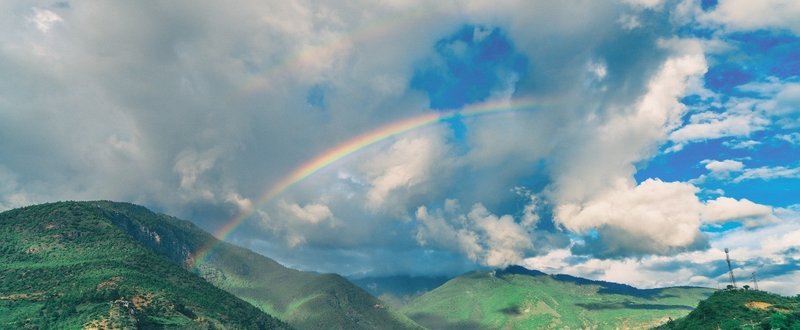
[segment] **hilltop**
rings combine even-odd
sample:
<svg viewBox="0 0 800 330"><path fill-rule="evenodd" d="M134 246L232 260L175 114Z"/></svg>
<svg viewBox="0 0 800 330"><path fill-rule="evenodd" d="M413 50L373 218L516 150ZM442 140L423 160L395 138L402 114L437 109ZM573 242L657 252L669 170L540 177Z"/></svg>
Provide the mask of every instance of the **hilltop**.
<svg viewBox="0 0 800 330"><path fill-rule="evenodd" d="M75 202L60 202L21 208L0 213L0 324L0 328L60 329L93 328L181 328L204 329L289 329L288 325L264 313L253 306L229 293L217 288L143 245L115 224L108 215L107 203Z"/></svg>
<svg viewBox="0 0 800 330"><path fill-rule="evenodd" d="M657 328L662 330L705 329L800 329L800 296L791 298L763 291L730 289L717 291L708 298L700 302L696 309L683 318L669 322Z"/></svg>
<svg viewBox="0 0 800 330"><path fill-rule="evenodd" d="M320 328L335 329L409 329L420 328L413 321L387 307L380 301L339 275L304 272L288 268L269 258L240 247L219 240L188 221L153 212L141 206L127 203L101 201L88 203L101 209L105 217L141 244L155 252L170 259L173 263L195 273L214 285L250 303L265 312L287 322L298 329L316 329ZM210 245L216 245L199 266L193 267L199 250Z"/></svg>
<svg viewBox="0 0 800 330"><path fill-rule="evenodd" d="M715 291L707 288L679 287L656 289L638 289L627 285L601 281L596 281L565 275L551 275L517 266L513 266L502 270L470 273L454 278L443 285L409 302L401 311L420 324L431 329L528 329L551 328L643 328L655 326L687 314L703 299Z"/></svg>

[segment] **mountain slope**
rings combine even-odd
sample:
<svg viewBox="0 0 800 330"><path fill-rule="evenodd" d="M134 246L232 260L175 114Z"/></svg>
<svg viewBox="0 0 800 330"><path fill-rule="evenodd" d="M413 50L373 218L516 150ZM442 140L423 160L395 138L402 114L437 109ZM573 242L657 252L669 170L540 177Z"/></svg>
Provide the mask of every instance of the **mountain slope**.
<svg viewBox="0 0 800 330"><path fill-rule="evenodd" d="M394 312L377 299L339 275L302 272L284 267L273 260L246 249L223 242L210 254L196 272L211 283L286 321L291 325L300 329L412 329L420 327L402 314ZM143 207L126 203L92 202L100 207L113 222L145 245L188 269L198 250L209 242L217 242L216 238L187 221L164 215L154 213Z"/></svg>
<svg viewBox="0 0 800 330"><path fill-rule="evenodd" d="M451 278L443 276L425 276L393 275L395 276L371 277L349 278L349 280L369 293L385 302L390 306L396 308L400 308L411 300L442 285Z"/></svg>
<svg viewBox="0 0 800 330"><path fill-rule="evenodd" d="M131 328L256 329L289 328L286 324L263 313L253 306L214 286L145 247L111 222L103 209L94 203L60 202L21 208L0 213L0 328Z"/></svg>
<svg viewBox="0 0 800 330"><path fill-rule="evenodd" d="M476 329L603 328L639 328L657 325L667 321L670 317L674 319L688 314L700 300L711 294L714 290L703 288L672 288L641 290L625 285L584 279L563 275L552 276L513 265L505 270L469 273L453 279L441 286L413 300L401 310L424 327L435 329Z"/></svg>
<svg viewBox="0 0 800 330"><path fill-rule="evenodd" d="M700 302L696 309L683 318L665 324L657 328L666 330L701 329L800 329L800 296L790 298L762 291L746 290L721 290L716 292L707 299Z"/></svg>

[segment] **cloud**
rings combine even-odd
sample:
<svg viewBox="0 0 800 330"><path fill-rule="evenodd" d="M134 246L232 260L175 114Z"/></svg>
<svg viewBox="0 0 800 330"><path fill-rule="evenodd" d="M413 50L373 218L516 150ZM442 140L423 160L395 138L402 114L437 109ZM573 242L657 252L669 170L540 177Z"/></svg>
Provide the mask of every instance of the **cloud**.
<svg viewBox="0 0 800 330"><path fill-rule="evenodd" d="M52 11L46 9L42 9L34 7L32 9L34 13L28 20L35 25L38 30L42 33L46 34L56 23L63 22L63 19L59 15Z"/></svg>
<svg viewBox="0 0 800 330"><path fill-rule="evenodd" d="M614 189L585 203L560 204L555 210L555 220L568 230L579 233L586 233L595 228L601 233L599 238L606 248L592 253L607 256L647 253L664 254L672 253L691 246L695 246L704 239L699 230L703 205L696 196L698 189L689 184L648 179L636 186L624 181L617 182Z"/></svg>
<svg viewBox="0 0 800 330"><path fill-rule="evenodd" d="M648 179L633 187L625 181L619 181L614 189L583 204L562 204L557 207L554 214L556 221L567 230L585 235L583 243L577 244L574 248L575 254L587 254L604 258L611 258L645 254L669 255L683 251L705 248L706 237L701 233L701 224L734 221L742 222L748 227L762 226L776 221L772 208L768 206L755 203L747 199L737 199L721 196L703 203L696 195L700 189L691 184L680 182L665 182L655 179Z"/></svg>
<svg viewBox="0 0 800 330"><path fill-rule="evenodd" d="M635 6L639 6L645 8L656 8L662 6L664 2L663 0L624 0L622 1L626 3Z"/></svg>
<svg viewBox="0 0 800 330"><path fill-rule="evenodd" d="M633 15L626 14L622 14L619 18L617 22L624 28L627 30L633 30L639 27L642 25L638 17Z"/></svg>
<svg viewBox="0 0 800 330"><path fill-rule="evenodd" d="M729 197L718 197L718 198L707 202L701 213L701 217L704 222L723 222L735 220L743 222L746 226L751 227L764 224L767 222L773 222L776 220L771 207L764 205L758 204L746 199L737 200Z"/></svg>
<svg viewBox="0 0 800 330"><path fill-rule="evenodd" d="M730 112L721 113L709 112L704 112L690 116L689 123L670 133L670 140L677 145L684 145L691 142L732 136L737 137L743 137L748 136L754 132L764 129L768 125L769 121L755 112L734 113Z"/></svg>
<svg viewBox="0 0 800 330"><path fill-rule="evenodd" d="M527 251L533 249L533 243L527 227L519 223L510 215L497 216L491 213L482 204L474 204L467 214L460 213L460 208L457 200L447 200L443 209L437 209L434 213L430 213L427 207L419 207L415 216L419 224L416 236L417 242L423 246L434 245L457 251L466 255L469 259L491 267L503 267L513 263L519 263Z"/></svg>
<svg viewBox="0 0 800 330"><path fill-rule="evenodd" d="M284 201L280 201L278 206L291 216L297 219L305 221L311 224L318 224L324 221L333 219L333 215L328 206L317 203L306 204L304 207L296 203L290 204Z"/></svg>
<svg viewBox="0 0 800 330"><path fill-rule="evenodd" d="M614 186L622 180L628 180L634 173L633 163L649 157L655 150L656 146L666 140L666 134L678 124L686 107L677 100L685 91L690 80L704 73L706 69L706 62L702 55L697 54L699 45L690 41L674 40L662 43L662 47L670 47L676 50L679 54L664 61L659 70L650 80L646 92L631 109L627 109L611 116L608 120L588 129L586 140L571 149L558 172L554 173L556 178L554 193L558 202L563 203L585 200L593 194L603 193L605 187ZM595 156L599 154L603 154L602 159Z"/></svg>
<svg viewBox="0 0 800 330"><path fill-rule="evenodd" d="M705 160L700 163L705 164L705 168L709 170L712 176L719 178L725 178L729 177L731 172L740 172L744 168L744 164L741 162L733 160L725 160L721 161L713 160Z"/></svg>
<svg viewBox="0 0 800 330"><path fill-rule="evenodd" d="M777 139L785 141L791 144L798 145L800 145L800 133L796 132L793 133L777 135L775 136Z"/></svg>
<svg viewBox="0 0 800 330"><path fill-rule="evenodd" d="M797 110L800 103L800 87L797 83L781 81L774 77L768 77L763 81L756 81L735 87L742 95L724 97L725 102L712 101L723 97L718 94L710 102L695 106L696 110L684 124L670 133L670 141L674 144L667 150L676 152L689 144L701 141L730 137L734 137L735 141L724 141L723 144L733 149L752 149L762 142L749 139L754 133L777 128L786 129L794 129L800 114Z"/></svg>
<svg viewBox="0 0 800 330"><path fill-rule="evenodd" d="M772 180L782 178L800 178L800 167L793 167L775 166L773 167L767 166L753 168L744 170L740 175L733 179L733 182L737 183L748 180L753 180L757 179L764 180Z"/></svg>
<svg viewBox="0 0 800 330"><path fill-rule="evenodd" d="M402 138L393 143L387 152L375 156L361 166L369 186L366 198L368 207L375 210L394 207L400 208L399 212L404 211L406 204L404 200L408 198L410 194L423 193L435 173L446 173L448 170L446 161L441 161L448 148L434 135Z"/></svg>
<svg viewBox="0 0 800 330"><path fill-rule="evenodd" d="M65 199L109 199L129 201L194 221L212 232L243 211L254 213L229 239L303 269L331 271L422 272L455 273L475 268L475 264L500 265L568 246L575 233L565 229L567 222L589 238L621 255L680 253L707 243L696 231L703 222L696 190L688 183L634 180L634 175L675 135L674 143L689 144L704 134L675 133L689 115L689 125L733 122L735 117L752 117L750 132L762 127L761 119L791 128L796 98L790 84L777 82L756 99L725 100L702 87L707 55L735 45L718 41L674 38L680 16L672 1L631 1L627 3L538 1L398 2L243 1L235 7L212 1L177 1L167 3L123 2L71 3L67 6L33 6L27 1L0 2L0 75L13 78L0 81L0 208ZM277 182L335 146L385 125L432 112L430 89L412 87L415 74L433 68L445 86L465 87L447 79L469 76L469 65L496 54L499 61L476 72L475 80L490 79L490 86L456 105L487 99L502 105L522 99L535 100L532 109L457 119L398 135L355 152L294 183L273 200L258 200ZM697 114L706 110L679 102L690 93L721 103L730 115ZM631 219L640 216L671 234L641 248L632 240L656 235ZM612 201L610 196L620 196L636 215L618 209L598 220L587 215ZM689 216L667 208L670 200L688 202ZM570 217L552 219L552 208L576 206ZM727 127L714 134L749 136ZM472 207L448 206L447 198ZM679 226L668 227L669 217L675 215ZM521 195L512 188L523 187L527 192ZM471 42L456 40L471 34Z"/></svg>
<svg viewBox="0 0 800 330"><path fill-rule="evenodd" d="M758 141L754 140L743 140L739 141L733 140L731 141L724 141L723 144L724 145L732 149L752 149L759 145L763 144L762 143Z"/></svg>
<svg viewBox="0 0 800 330"><path fill-rule="evenodd" d="M800 116L800 83L787 83L779 85L777 93L772 95L766 94L769 98L760 105L765 112L772 116L776 117L776 124L785 129L793 129L800 127L797 120Z"/></svg>
<svg viewBox="0 0 800 330"><path fill-rule="evenodd" d="M729 248L735 274L740 282L747 282L752 272L758 273L759 288L787 295L795 295L800 293L793 281L800 273L795 266L800 256L795 248L800 230L800 225L795 217L782 217L780 221L755 229L740 228L725 235L711 236L709 240L710 248L696 251L689 251L667 256L654 255L612 259L601 259L575 255L569 248L551 250L545 254L525 259L523 265L535 269L540 269L550 273L564 273L596 279L630 284L642 288L650 288L687 285L694 285L715 288L728 284L724 248Z"/></svg>
<svg viewBox="0 0 800 330"><path fill-rule="evenodd" d="M699 17L702 22L722 25L730 31L754 30L771 28L784 29L789 29L796 33L800 33L800 25L795 18L800 14L800 6L797 2L790 0L778 0L758 1L756 2L744 0L728 0L719 2L713 11Z"/></svg>

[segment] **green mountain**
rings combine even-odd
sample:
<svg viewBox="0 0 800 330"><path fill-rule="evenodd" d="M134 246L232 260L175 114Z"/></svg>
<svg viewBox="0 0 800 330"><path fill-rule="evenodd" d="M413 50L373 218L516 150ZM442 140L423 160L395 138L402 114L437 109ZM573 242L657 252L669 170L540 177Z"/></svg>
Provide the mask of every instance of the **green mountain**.
<svg viewBox="0 0 800 330"><path fill-rule="evenodd" d="M665 324L657 328L662 330L683 329L781 329L800 329L800 296L789 298L763 291L749 290L722 290L714 293L707 299L700 302L696 309L683 318Z"/></svg>
<svg viewBox="0 0 800 330"><path fill-rule="evenodd" d="M372 295L379 298L390 306L395 308L399 308L415 298L440 286L452 278L444 276L421 276L399 275L392 276L372 277L350 277L350 281L362 288Z"/></svg>
<svg viewBox="0 0 800 330"><path fill-rule="evenodd" d="M161 255L154 253L121 228L108 216L110 203L82 202L60 202L21 208L0 213L0 329L72 329L87 328L104 329L159 328L214 329L285 329L290 327L229 293L219 289Z"/></svg>
<svg viewBox="0 0 800 330"><path fill-rule="evenodd" d="M216 286L225 290L300 329L414 329L420 327L403 315L395 312L379 300L339 275L304 272L286 268L273 260L240 247L222 242L208 256L198 269L190 269L197 251L211 242L219 242L216 238L187 221L152 212L143 207L126 203L90 202L103 210L105 216L139 242L187 269L195 272Z"/></svg>
<svg viewBox="0 0 800 330"><path fill-rule="evenodd" d="M707 288L683 287L644 290L621 284L583 279L566 275L550 275L516 266L502 270L470 273L454 278L443 285L409 302L401 311L421 325L433 329L543 329L626 328L637 329L655 326L686 315L703 299L715 291Z"/></svg>

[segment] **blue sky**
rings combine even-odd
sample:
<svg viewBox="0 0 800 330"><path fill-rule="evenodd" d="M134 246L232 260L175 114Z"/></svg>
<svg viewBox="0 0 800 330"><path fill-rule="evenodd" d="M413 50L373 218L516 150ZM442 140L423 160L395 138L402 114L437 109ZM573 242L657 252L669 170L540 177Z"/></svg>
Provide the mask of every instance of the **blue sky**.
<svg viewBox="0 0 800 330"><path fill-rule="evenodd" d="M436 1L330 3L294 1L244 1L235 7L210 1L173 1L163 4L5 1L0 6L0 76L0 106L0 210L55 200L107 199L132 202L187 219L212 232L243 211L252 215L227 239L300 269L356 275L454 275L470 270L521 264L534 269L651 287L674 285L716 285L725 281L723 248L730 248L739 274L763 273L762 288L797 295L800 230L800 22L800 6L790 1L623 0L618 2L486 1L455 3ZM510 106L529 101L531 109L481 116L458 116L387 138L335 162L264 202L259 197L299 166L345 141L406 118L473 107L486 102Z"/></svg>

